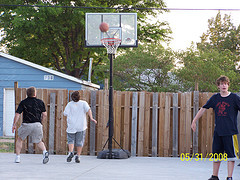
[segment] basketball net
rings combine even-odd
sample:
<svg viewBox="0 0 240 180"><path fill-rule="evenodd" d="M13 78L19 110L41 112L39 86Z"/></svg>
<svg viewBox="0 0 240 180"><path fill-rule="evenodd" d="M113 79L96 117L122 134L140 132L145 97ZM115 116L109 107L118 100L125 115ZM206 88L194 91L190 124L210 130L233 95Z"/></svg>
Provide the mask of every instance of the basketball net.
<svg viewBox="0 0 240 180"><path fill-rule="evenodd" d="M116 54L118 46L120 45L121 41L120 39L116 38L103 38L101 41L103 45L107 48L107 54Z"/></svg>

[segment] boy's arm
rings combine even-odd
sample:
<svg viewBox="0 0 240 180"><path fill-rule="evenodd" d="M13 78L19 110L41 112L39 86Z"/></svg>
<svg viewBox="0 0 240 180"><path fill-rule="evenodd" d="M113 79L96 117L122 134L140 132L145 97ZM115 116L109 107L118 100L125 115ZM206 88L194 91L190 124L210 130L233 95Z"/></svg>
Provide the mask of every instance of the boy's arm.
<svg viewBox="0 0 240 180"><path fill-rule="evenodd" d="M194 118L192 122L191 127L194 132L196 131L196 123L198 119L202 117L202 116L206 110L206 108L201 108L198 112Z"/></svg>
<svg viewBox="0 0 240 180"><path fill-rule="evenodd" d="M96 125L97 123L97 122L94 118L93 120L92 113L91 109L90 108L88 112L87 112L89 116L91 121L93 121Z"/></svg>

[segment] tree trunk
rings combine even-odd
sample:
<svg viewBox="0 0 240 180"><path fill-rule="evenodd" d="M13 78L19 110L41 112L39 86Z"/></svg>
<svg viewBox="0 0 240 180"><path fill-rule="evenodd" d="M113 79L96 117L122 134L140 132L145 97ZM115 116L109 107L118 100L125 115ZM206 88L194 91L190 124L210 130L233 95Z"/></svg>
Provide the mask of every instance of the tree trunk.
<svg viewBox="0 0 240 180"><path fill-rule="evenodd" d="M195 91L199 91L198 84L197 80L196 82L195 80Z"/></svg>

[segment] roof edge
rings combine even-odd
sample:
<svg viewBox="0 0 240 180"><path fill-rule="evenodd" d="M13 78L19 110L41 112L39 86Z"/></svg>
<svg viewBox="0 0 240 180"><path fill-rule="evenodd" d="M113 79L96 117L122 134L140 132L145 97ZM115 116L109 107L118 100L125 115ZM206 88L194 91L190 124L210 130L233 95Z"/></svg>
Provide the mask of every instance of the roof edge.
<svg viewBox="0 0 240 180"><path fill-rule="evenodd" d="M50 73L63 78L79 83L87 86L95 88L100 89L100 85L95 84L84 80L81 80L75 77L59 72L55 70L50 69L40 65L33 63L29 61L27 61L23 59L18 58L14 56L0 52L0 56L7 58L20 63L27 65L40 70Z"/></svg>

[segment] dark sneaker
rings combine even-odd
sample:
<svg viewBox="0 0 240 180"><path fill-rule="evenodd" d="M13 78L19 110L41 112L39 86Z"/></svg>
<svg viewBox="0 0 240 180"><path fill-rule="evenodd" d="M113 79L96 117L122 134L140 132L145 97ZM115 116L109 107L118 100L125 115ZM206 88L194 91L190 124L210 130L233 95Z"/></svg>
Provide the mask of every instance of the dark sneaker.
<svg viewBox="0 0 240 180"><path fill-rule="evenodd" d="M75 158L75 162L78 163L80 163L80 157L77 155Z"/></svg>
<svg viewBox="0 0 240 180"><path fill-rule="evenodd" d="M207 180L218 180L220 179L216 176L211 175L213 176Z"/></svg>
<svg viewBox="0 0 240 180"><path fill-rule="evenodd" d="M67 158L67 162L71 162L73 157L74 157L74 155L72 151L71 153L69 153Z"/></svg>
<svg viewBox="0 0 240 180"><path fill-rule="evenodd" d="M225 180L232 180L232 177L227 177L227 179Z"/></svg>
<svg viewBox="0 0 240 180"><path fill-rule="evenodd" d="M43 159L43 164L46 164L49 160L49 153L47 152L45 152Z"/></svg>

